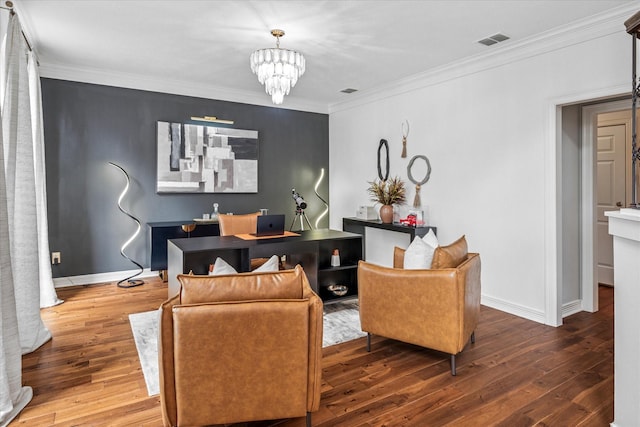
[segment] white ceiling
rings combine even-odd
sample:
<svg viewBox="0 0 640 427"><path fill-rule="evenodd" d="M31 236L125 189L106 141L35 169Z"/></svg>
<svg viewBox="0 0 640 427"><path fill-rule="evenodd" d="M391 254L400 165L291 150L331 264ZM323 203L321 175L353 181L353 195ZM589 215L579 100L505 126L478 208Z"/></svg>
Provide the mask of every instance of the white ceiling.
<svg viewBox="0 0 640 427"><path fill-rule="evenodd" d="M419 1L218 1L50 0L13 0L25 31L39 58L42 75L90 82L142 88L183 87L202 91L208 97L270 105L270 99L249 69L249 56L255 49L275 46L275 39L269 34L272 28L281 28L287 33L281 40L281 47L300 51L306 56L307 70L282 106L286 108L307 104L321 110L395 81L470 57L487 54L543 33L639 2L630 0L560 0L538 1L513 0ZM489 47L481 45L476 41L499 32L508 35L511 40ZM341 93L346 87L360 90L352 95Z"/></svg>

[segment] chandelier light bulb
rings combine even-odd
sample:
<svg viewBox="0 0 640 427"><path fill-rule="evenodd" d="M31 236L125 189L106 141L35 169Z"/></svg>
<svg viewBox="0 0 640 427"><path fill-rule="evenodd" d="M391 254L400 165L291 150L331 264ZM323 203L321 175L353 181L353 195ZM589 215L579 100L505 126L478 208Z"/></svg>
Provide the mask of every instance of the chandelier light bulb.
<svg viewBox="0 0 640 427"><path fill-rule="evenodd" d="M305 71L305 58L301 53L292 50L280 48L280 38L285 34L283 30L273 29L271 33L276 39L276 48L259 49L252 53L250 57L250 64L252 72L257 75L259 82L264 85L266 93L270 95L274 104L278 105L282 104L285 95L288 95L291 89L297 82L299 77L303 75Z"/></svg>

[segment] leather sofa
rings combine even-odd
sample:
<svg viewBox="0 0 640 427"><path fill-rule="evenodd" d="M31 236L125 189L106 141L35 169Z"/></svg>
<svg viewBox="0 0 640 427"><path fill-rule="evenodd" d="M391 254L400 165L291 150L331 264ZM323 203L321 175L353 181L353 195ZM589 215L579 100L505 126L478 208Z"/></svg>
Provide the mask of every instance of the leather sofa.
<svg viewBox="0 0 640 427"><path fill-rule="evenodd" d="M302 268L297 266L293 270L213 276L179 275L180 293L161 305L159 336L159 355L161 407L165 426L192 426L290 418L306 416L308 426L311 420L310 413L318 409L320 401L322 342L322 301L312 290Z"/></svg>
<svg viewBox="0 0 640 427"><path fill-rule="evenodd" d="M450 354L451 374L456 375L455 356L460 353L469 341L475 342L475 330L479 320L481 288L481 265L479 253L467 253L467 247L463 237L448 247L437 247L431 269L413 270L403 268L404 250L396 247L394 251L394 267L390 268L360 261L358 268L359 306L362 330L368 333L367 348L369 352L371 334L378 335L432 349Z"/></svg>

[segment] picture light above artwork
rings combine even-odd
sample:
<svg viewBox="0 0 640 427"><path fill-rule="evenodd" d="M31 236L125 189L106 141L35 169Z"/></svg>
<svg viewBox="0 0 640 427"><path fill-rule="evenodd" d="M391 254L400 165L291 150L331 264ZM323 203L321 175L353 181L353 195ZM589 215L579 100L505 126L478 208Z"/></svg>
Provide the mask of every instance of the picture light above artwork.
<svg viewBox="0 0 640 427"><path fill-rule="evenodd" d="M201 121L214 123L229 124L234 124L234 121L230 120L222 119L220 119L214 116L210 116L198 117L193 116L192 115L191 120L197 121Z"/></svg>

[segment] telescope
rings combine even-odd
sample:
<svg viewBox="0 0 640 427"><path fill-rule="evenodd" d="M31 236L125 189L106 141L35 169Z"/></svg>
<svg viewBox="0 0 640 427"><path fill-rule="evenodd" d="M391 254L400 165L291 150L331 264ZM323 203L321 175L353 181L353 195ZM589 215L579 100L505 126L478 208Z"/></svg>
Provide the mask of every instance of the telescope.
<svg viewBox="0 0 640 427"><path fill-rule="evenodd" d="M295 188L292 188L292 197L296 204L296 212L289 231L292 231L297 218L300 217L300 231L304 231L304 221L305 219L310 229L312 229L311 225L304 211L307 206L306 202L300 194L296 192Z"/></svg>
<svg viewBox="0 0 640 427"><path fill-rule="evenodd" d="M307 208L307 204L303 198L296 191L294 187L292 190L292 197L294 200L298 208L303 209Z"/></svg>

